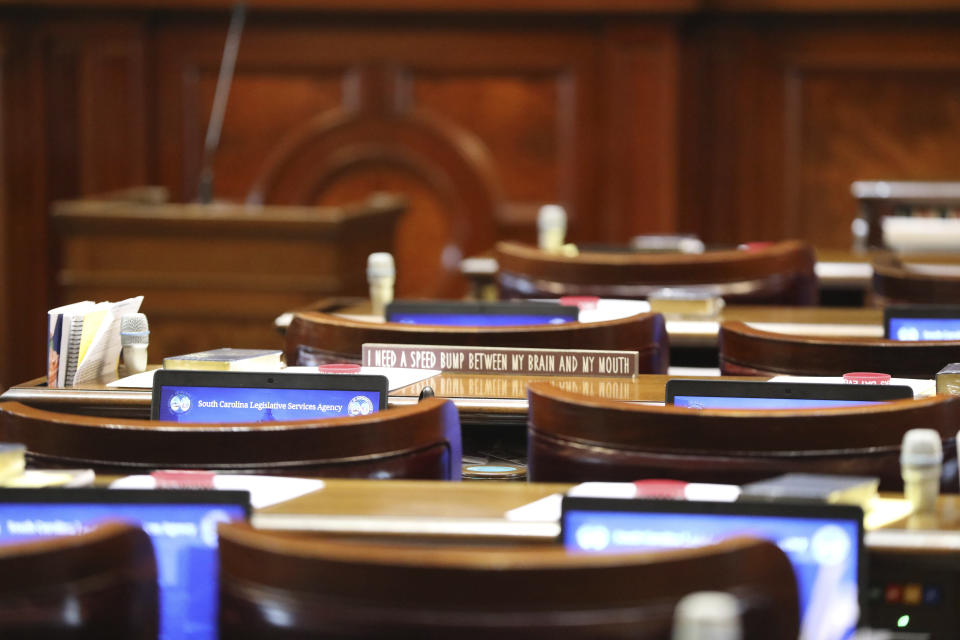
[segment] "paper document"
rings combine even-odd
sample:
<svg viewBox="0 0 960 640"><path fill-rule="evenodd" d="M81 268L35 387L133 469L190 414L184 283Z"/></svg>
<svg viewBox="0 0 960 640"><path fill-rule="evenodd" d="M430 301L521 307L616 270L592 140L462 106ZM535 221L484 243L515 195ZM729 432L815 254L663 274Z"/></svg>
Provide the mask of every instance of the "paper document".
<svg viewBox="0 0 960 640"><path fill-rule="evenodd" d="M899 385L908 386L913 390L914 398L933 397L936 393L936 381L927 379L890 378L889 385ZM846 384L846 381L841 377L823 376L825 377L811 376L799 376L782 375L773 377L768 381L773 382L810 383L823 383Z"/></svg>
<svg viewBox="0 0 960 640"><path fill-rule="evenodd" d="M216 474L213 479L214 488L220 490L245 490L251 493L251 504L254 509L259 509L290 500L324 488L324 481L317 479L237 474ZM149 475L134 475L118 479L110 484L110 489L154 489L158 486L156 479Z"/></svg>

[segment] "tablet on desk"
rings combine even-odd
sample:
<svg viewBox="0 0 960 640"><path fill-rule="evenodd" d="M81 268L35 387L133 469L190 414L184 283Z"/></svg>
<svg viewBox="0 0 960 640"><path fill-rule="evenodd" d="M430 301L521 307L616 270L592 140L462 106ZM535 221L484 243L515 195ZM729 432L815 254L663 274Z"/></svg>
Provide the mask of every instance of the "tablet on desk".
<svg viewBox="0 0 960 640"><path fill-rule="evenodd" d="M248 519L250 514L250 495L245 491L177 490L43 489L0 489L0 544L26 541L47 536L79 534L100 522L120 520L141 526L151 538L156 558L157 576L160 596L159 637L165 640L216 640L217 634L218 555L217 524L223 522Z"/></svg>
<svg viewBox="0 0 960 640"><path fill-rule="evenodd" d="M364 415L387 408L387 378L379 375L263 372L231 372L161 370L154 374L151 410L151 419L181 422L216 423L284 421Z"/></svg>
<svg viewBox="0 0 960 640"><path fill-rule="evenodd" d="M387 305L386 318L387 322L448 326L518 326L548 324L560 324L578 321L579 309L575 306L568 306L556 303L519 301L514 302L408 301L394 301Z"/></svg>
<svg viewBox="0 0 960 640"><path fill-rule="evenodd" d="M789 558L796 574L801 622L801 637L828 640L843 640L852 636L864 605L865 559L863 543L863 511L858 507L846 505L706 502L567 497L562 500L561 535L565 548L588 552L615 552L669 549L709 545L736 536L750 536L769 540L779 546Z"/></svg>
<svg viewBox="0 0 960 640"><path fill-rule="evenodd" d="M891 340L907 341L960 340L960 305L892 305L884 308L884 337Z"/></svg>
<svg viewBox="0 0 960 640"><path fill-rule="evenodd" d="M673 379L667 381L665 391L665 404L698 409L751 409L764 410L783 409L828 408L867 405L901 399L913 399L913 390L906 385L871 385L820 383L802 383L722 380L693 380Z"/></svg>

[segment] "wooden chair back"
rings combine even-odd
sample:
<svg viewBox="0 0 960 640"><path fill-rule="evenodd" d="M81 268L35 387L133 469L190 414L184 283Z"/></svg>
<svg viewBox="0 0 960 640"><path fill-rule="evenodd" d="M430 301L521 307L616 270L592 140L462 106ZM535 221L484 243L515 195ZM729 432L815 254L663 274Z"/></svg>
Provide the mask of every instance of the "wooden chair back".
<svg viewBox="0 0 960 640"><path fill-rule="evenodd" d="M366 322L323 312L304 311L295 314L286 332L285 353L287 363L306 365L328 362L360 362L363 343L446 345L477 347L504 347L558 349L626 350L639 352L639 373L666 373L669 362L669 343L662 314L648 313L605 322L505 327L460 327Z"/></svg>
<svg viewBox="0 0 960 640"><path fill-rule="evenodd" d="M154 553L150 539L142 529L127 524L105 523L91 531L75 536L56 537L0 546L0 638L43 638L47 639L108 638L139 640L155 640L158 632L158 591Z"/></svg>
<svg viewBox="0 0 960 640"><path fill-rule="evenodd" d="M896 304L960 304L960 265L956 264L943 265L927 264L910 264L889 260L887 261L874 261L871 291L872 302L877 305Z"/></svg>
<svg viewBox="0 0 960 640"><path fill-rule="evenodd" d="M815 258L811 247L798 241L784 241L752 250L709 251L701 254L583 253L572 257L546 252L534 247L514 242L499 242L494 249L499 266L498 281L502 297L557 297L567 295L590 295L619 298L644 298L668 288L690 289L740 304L813 305L818 301L817 280L814 270Z"/></svg>
<svg viewBox="0 0 960 640"><path fill-rule="evenodd" d="M683 595L698 590L725 590L737 596L743 605L746 639L795 640L798 632L798 602L792 569L785 555L771 543L742 538L707 547L666 552L598 555L569 553L557 546L473 548L361 542L283 535L255 530L244 524L225 524L220 527L220 623L222 637L266 638L456 638L466 640L495 637L511 639L670 639L672 608Z"/></svg>
<svg viewBox="0 0 960 640"><path fill-rule="evenodd" d="M721 372L725 375L762 375L839 376L847 372L864 371L887 373L895 377L932 379L947 363L960 362L960 341L927 341L909 342L867 337L831 337L784 334L760 330L741 322L722 322L718 336L719 360Z"/></svg>
<svg viewBox="0 0 960 640"><path fill-rule="evenodd" d="M528 443L528 478L535 482L629 481L647 478L670 478L688 481L741 484L791 472L834 473L880 477L882 490L902 490L899 462L900 447L904 432L915 427L929 427L942 434L945 459L942 487L956 493L956 434L960 416L960 397L946 396L846 408L762 411L740 410L699 410L679 407L639 405L592 398L562 390L544 381L528 386L529 408Z"/></svg>
<svg viewBox="0 0 960 640"><path fill-rule="evenodd" d="M159 469L206 469L236 473L313 476L430 479L460 479L461 447L458 411L451 401L431 397L416 405L390 409L365 416L286 422L226 424L185 424L124 418L85 416L40 410L15 402L0 403L0 440L25 443L29 466L92 468L98 473L132 474Z"/></svg>

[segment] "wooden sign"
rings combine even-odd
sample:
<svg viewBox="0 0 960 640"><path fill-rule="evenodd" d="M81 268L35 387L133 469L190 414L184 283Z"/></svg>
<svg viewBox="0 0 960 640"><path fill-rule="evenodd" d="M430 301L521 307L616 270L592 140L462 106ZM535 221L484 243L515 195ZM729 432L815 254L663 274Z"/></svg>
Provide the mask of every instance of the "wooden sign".
<svg viewBox="0 0 960 640"><path fill-rule="evenodd" d="M364 366L402 368L437 369L443 371L463 373L490 374L609 377L632 377L638 373L638 353L633 351L593 350L565 350L522 348L387 344L374 343L362 345L362 362Z"/></svg>

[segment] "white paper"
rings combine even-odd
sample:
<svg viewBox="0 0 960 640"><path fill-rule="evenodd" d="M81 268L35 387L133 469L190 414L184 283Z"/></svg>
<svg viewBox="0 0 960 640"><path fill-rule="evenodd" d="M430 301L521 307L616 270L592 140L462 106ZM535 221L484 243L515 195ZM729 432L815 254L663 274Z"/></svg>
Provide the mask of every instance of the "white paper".
<svg viewBox="0 0 960 640"><path fill-rule="evenodd" d="M808 336L841 337L865 337L884 338L884 327L878 324L813 323L777 322L748 322L747 325L758 330L779 333Z"/></svg>
<svg viewBox="0 0 960 640"><path fill-rule="evenodd" d="M371 367L363 366L358 373L362 375L382 375L388 378L388 391L393 391L410 385L440 374L439 370L378 367ZM323 373L315 366L294 366L285 368L281 372L292 373Z"/></svg>
<svg viewBox="0 0 960 640"><path fill-rule="evenodd" d="M216 490L245 490L251 493L251 504L254 509L260 509L287 501L324 488L324 481L317 479L295 478L275 476L218 474L214 476L213 485ZM149 475L132 475L115 480L110 486L111 489L156 489L157 485L155 478Z"/></svg>
<svg viewBox="0 0 960 640"><path fill-rule="evenodd" d="M138 312L144 296L138 296L114 303L106 315L83 359L78 365L74 379L71 384L76 384L92 381L116 370L122 347L120 333L121 320L124 315Z"/></svg>
<svg viewBox="0 0 960 640"><path fill-rule="evenodd" d="M901 385L908 386L913 390L914 398L933 397L936 393L936 380L923 379L891 378L889 385ZM773 377L768 381L773 382L808 383L822 383L847 384L842 377L835 377L799 376L781 375Z"/></svg>
<svg viewBox="0 0 960 640"><path fill-rule="evenodd" d="M560 519L563 494L554 493L506 512L505 519L512 521L535 522L554 522ZM585 482L568 489L567 495L573 497L632 499L637 497L637 486L631 482ZM740 494L740 487L735 485L704 483L687 483L684 487L684 499L694 501L735 502Z"/></svg>
<svg viewBox="0 0 960 640"><path fill-rule="evenodd" d="M650 304L644 300L616 299L599 298L595 308L581 309L578 315L578 322L586 323L600 322L625 318L650 311ZM561 299L532 299L531 302L546 302L559 304Z"/></svg>

